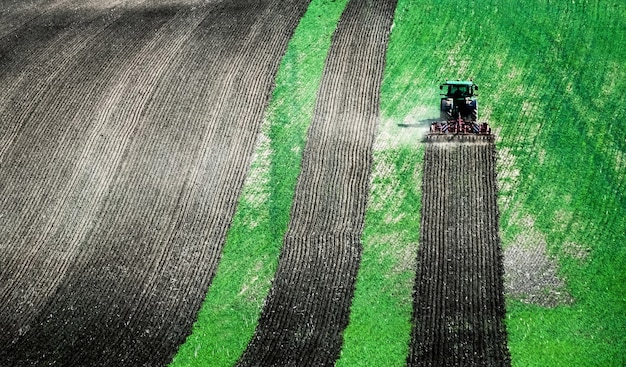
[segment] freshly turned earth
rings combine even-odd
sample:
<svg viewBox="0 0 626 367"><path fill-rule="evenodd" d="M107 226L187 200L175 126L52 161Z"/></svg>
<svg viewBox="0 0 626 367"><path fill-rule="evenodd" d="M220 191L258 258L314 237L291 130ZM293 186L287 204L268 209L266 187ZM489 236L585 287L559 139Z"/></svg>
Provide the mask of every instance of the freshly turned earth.
<svg viewBox="0 0 626 367"><path fill-rule="evenodd" d="M495 162L495 144L488 140L471 140L462 142L435 142L426 144L424 159L421 234L414 298L414 309L412 339L407 364L412 366L510 366L510 358L506 344L505 315L502 254L498 232L498 216Z"/></svg>
<svg viewBox="0 0 626 367"><path fill-rule="evenodd" d="M298 22L308 4L307 0L279 1L90 1L9 1L0 16L0 234L0 366L43 365L166 365L189 333L212 279L248 168L281 57Z"/></svg>

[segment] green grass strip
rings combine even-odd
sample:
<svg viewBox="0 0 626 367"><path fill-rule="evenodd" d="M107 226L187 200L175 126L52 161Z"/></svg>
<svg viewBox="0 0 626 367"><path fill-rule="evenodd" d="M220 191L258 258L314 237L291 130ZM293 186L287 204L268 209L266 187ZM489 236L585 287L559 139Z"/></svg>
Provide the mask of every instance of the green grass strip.
<svg viewBox="0 0 626 367"><path fill-rule="evenodd" d="M419 230L420 197L417 170L421 168L416 163L422 161L422 152L407 146L375 152L373 180L363 237L363 252L352 305L349 325L344 333L344 345L337 366L405 366L411 327L412 300L411 296L414 282L416 253Z"/></svg>
<svg viewBox="0 0 626 367"><path fill-rule="evenodd" d="M277 265L280 251L288 224L291 206L305 142L307 129L312 119L315 100L331 38L346 1L313 0L297 27L280 66L276 79L276 85L266 115L251 168L244 187L226 242L219 266L191 334L180 348L170 366L233 366L245 349L254 332Z"/></svg>
<svg viewBox="0 0 626 367"><path fill-rule="evenodd" d="M510 62L516 69L516 79L510 90L520 87L525 91L499 103L501 120L510 122L503 130L501 146L516 158L514 168L519 172L510 191L501 193L502 202L515 203L502 210L503 246L514 244L516 236L527 228L516 228L520 218L532 218L532 228L545 238L549 254L559 265L559 276L566 281L568 293L573 297L573 303L547 308L526 304L515 299L507 299L509 344L514 366L626 366L626 295L626 230L625 169L626 135L621 122L626 114L626 99L618 97L626 86L624 59L626 52L620 45L626 40L626 5L599 1L555 3L536 0L501 7L509 17L503 24L517 23L515 28L520 35L511 40ZM525 116L519 117L520 106L525 106Z"/></svg>

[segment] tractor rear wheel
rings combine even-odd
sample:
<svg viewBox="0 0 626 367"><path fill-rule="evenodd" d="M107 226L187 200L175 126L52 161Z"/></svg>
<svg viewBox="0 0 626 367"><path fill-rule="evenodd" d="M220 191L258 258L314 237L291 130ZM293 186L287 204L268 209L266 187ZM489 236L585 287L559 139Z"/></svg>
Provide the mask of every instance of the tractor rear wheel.
<svg viewBox="0 0 626 367"><path fill-rule="evenodd" d="M472 100L469 104L469 106L468 106L471 112L470 117L471 121L476 122L478 119L478 111L477 100Z"/></svg>
<svg viewBox="0 0 626 367"><path fill-rule="evenodd" d="M448 121L452 120L453 118L453 103L452 99L448 98L442 98L441 101L440 114L441 120Z"/></svg>

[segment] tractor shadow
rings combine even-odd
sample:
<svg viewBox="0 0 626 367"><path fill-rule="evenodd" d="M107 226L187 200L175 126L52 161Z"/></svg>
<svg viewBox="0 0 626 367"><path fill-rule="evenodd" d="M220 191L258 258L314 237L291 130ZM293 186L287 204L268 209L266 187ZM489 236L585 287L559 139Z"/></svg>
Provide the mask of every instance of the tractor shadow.
<svg viewBox="0 0 626 367"><path fill-rule="evenodd" d="M432 123L436 122L441 120L434 118L430 118L432 119L427 119L416 121L418 122L410 123L398 123L397 125L398 127L407 128L429 128Z"/></svg>
<svg viewBox="0 0 626 367"><path fill-rule="evenodd" d="M396 123L396 125L399 129L399 139L403 139L408 141L417 142L424 142L430 130L432 123L440 120L433 118L419 120L418 119L410 120L400 123Z"/></svg>

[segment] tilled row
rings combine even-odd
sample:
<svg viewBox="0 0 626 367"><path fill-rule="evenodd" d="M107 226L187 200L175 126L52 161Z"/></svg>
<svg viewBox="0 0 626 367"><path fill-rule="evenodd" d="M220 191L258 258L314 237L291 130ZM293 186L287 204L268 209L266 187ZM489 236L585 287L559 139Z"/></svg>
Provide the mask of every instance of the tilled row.
<svg viewBox="0 0 626 367"><path fill-rule="evenodd" d="M0 365L165 365L190 330L216 266L251 156L278 65L290 36L309 2L296 0L287 2L267 1L198 3L195 7L179 4L152 4L75 12L69 5L37 18L23 32L38 30L43 34L17 38L26 44L2 39L3 54L23 59L0 59L10 67L2 77L11 87L0 92L1 125L11 133L1 146L0 224L0 299L4 307L0 313ZM46 51L54 62L41 57L28 58ZM45 83L39 83L40 68L46 69Z"/></svg>
<svg viewBox="0 0 626 367"><path fill-rule="evenodd" d="M503 290L503 277L502 256L498 232L497 192L495 170L495 149L493 143L466 143L427 144L424 159L421 232L414 297L414 309L412 339L407 364L413 366L510 366L510 358L506 345L506 333L503 320L505 314Z"/></svg>
<svg viewBox="0 0 626 367"><path fill-rule="evenodd" d="M343 13L333 37L317 99L314 117L309 130L291 213L291 219L273 284L253 339L239 362L243 366L309 366L332 365L339 355L342 342L342 333L348 322L348 317L361 251L360 237L362 232L372 158L372 148L379 117L379 97L388 35L394 14L395 1L350 1Z"/></svg>
<svg viewBox="0 0 626 367"><path fill-rule="evenodd" d="M332 365L342 341L340 332L347 323L347 311L350 305L354 281L353 277L357 270L361 253L360 236L353 233L339 233L310 238L286 237L276 277L254 338L238 365L263 366L317 366ZM295 270L293 264L300 266Z"/></svg>
<svg viewBox="0 0 626 367"><path fill-rule="evenodd" d="M54 39L50 46L37 50L54 60L34 59L51 74L44 78L48 84L42 84L27 62L21 77L8 75L7 97L3 101L2 118L14 133L5 135L14 139L8 140L1 158L3 179L1 206L3 210L2 238L6 246L2 257L0 299L7 307L6 317L15 318L6 325L24 330L45 301L52 293L77 255L78 244L83 241L99 208L98 204L107 191L116 164L125 146L134 121L108 119L101 115L113 108L109 103L109 90L126 77L124 64L132 64L134 53L151 37L152 27L159 27L165 19L155 19L151 22L127 23L128 19L121 19L128 27L116 31L96 15L82 20L74 29L61 32L58 38L68 42L67 49L71 51L63 58L52 55L63 54L62 43ZM59 15L45 21L52 24L66 24L63 16ZM108 44L113 40L123 45L117 49L94 46ZM2 336L7 338L16 335L10 332Z"/></svg>

